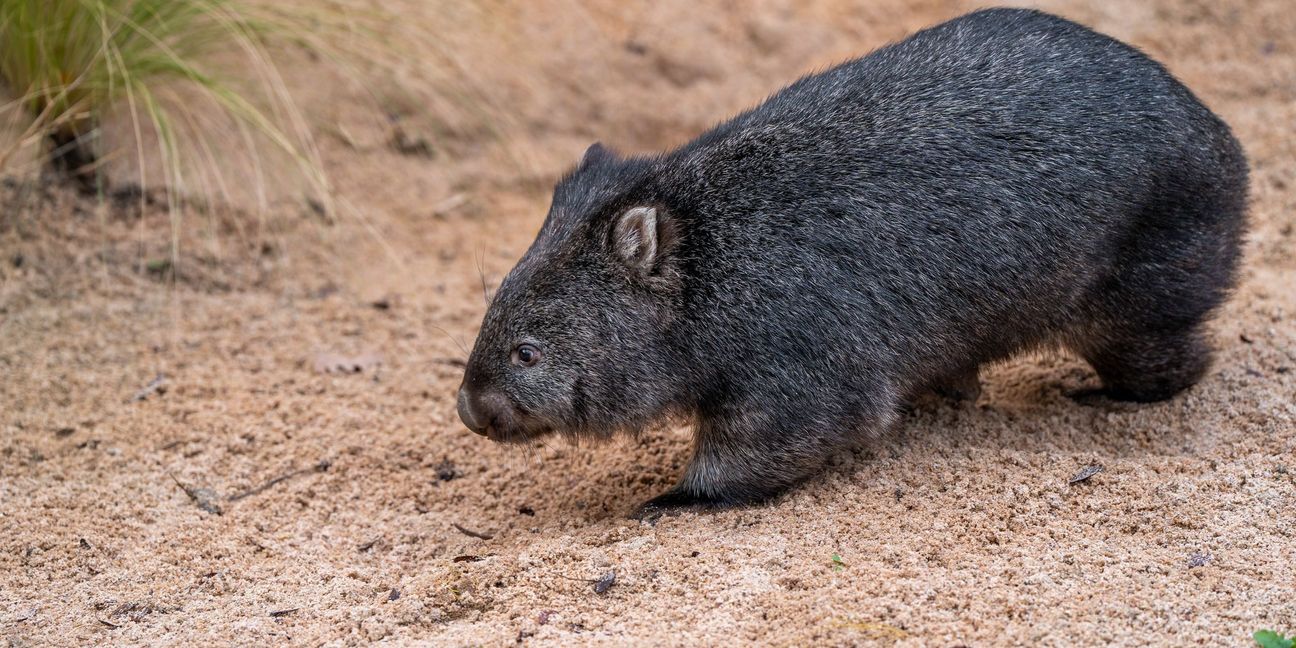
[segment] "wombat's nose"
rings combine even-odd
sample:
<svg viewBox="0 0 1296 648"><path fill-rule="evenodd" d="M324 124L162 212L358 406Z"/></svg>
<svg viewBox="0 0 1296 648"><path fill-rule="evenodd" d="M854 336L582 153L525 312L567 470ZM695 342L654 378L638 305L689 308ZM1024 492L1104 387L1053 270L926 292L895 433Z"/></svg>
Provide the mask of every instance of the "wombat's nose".
<svg viewBox="0 0 1296 648"><path fill-rule="evenodd" d="M458 393L457 409L462 422L471 430L477 434L485 436L489 423L489 419L482 415L479 408L474 407L473 399L466 387L461 386Z"/></svg>

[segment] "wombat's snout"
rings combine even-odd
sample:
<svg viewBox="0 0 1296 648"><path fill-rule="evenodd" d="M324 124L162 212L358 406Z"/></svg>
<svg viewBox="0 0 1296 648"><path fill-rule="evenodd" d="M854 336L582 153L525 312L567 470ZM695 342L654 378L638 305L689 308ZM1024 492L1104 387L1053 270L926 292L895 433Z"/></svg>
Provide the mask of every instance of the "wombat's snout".
<svg viewBox="0 0 1296 648"><path fill-rule="evenodd" d="M462 384L458 391L457 408L458 414L461 420L469 429L478 434L485 436L488 420L479 407L474 405L468 388Z"/></svg>
<svg viewBox="0 0 1296 648"><path fill-rule="evenodd" d="M489 436L489 430L510 405L504 396L489 390L484 392L470 389L466 384L460 387L458 394L458 413L463 423L474 432L480 435Z"/></svg>

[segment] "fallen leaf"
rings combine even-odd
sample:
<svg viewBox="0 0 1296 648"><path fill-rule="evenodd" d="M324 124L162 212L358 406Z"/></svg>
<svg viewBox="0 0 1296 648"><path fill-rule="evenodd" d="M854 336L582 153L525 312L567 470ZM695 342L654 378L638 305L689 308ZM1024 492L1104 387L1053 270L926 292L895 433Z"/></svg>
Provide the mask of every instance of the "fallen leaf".
<svg viewBox="0 0 1296 648"><path fill-rule="evenodd" d="M616 580L615 570L613 570L604 575L593 583L593 590L598 594L604 594L612 587Z"/></svg>
<svg viewBox="0 0 1296 648"><path fill-rule="evenodd" d="M1100 464L1092 464L1076 474L1069 480L1068 484L1076 484L1085 481L1098 474L1104 471L1104 466Z"/></svg>
<svg viewBox="0 0 1296 648"><path fill-rule="evenodd" d="M1270 630L1261 630L1253 633L1253 640L1262 648L1292 648L1296 643L1296 637L1292 638L1288 638L1284 637L1278 633Z"/></svg>

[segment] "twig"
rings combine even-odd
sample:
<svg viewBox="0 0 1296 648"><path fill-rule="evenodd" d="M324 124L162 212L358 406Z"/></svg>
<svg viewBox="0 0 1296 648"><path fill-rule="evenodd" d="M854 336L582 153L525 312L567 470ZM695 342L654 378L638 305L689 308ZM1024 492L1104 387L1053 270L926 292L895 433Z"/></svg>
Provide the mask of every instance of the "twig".
<svg viewBox="0 0 1296 648"><path fill-rule="evenodd" d="M271 479L261 485L240 493L228 497L227 500L233 502L261 493L273 487L278 484L295 477L314 472L325 472L331 465L331 461L326 459L318 462L312 467L296 470Z"/></svg>
<svg viewBox="0 0 1296 648"><path fill-rule="evenodd" d="M479 532L468 529L456 523L451 524L459 531L465 535L484 540L491 540L494 535Z"/></svg>
<svg viewBox="0 0 1296 648"><path fill-rule="evenodd" d="M586 578L572 577L562 574L553 574L553 575L564 579L573 581L582 582L594 583L599 581L601 579L595 578Z"/></svg>
<svg viewBox="0 0 1296 648"><path fill-rule="evenodd" d="M158 373L151 381L142 388L133 394L128 401L132 403L144 400L154 393L165 393L167 380L165 374Z"/></svg>

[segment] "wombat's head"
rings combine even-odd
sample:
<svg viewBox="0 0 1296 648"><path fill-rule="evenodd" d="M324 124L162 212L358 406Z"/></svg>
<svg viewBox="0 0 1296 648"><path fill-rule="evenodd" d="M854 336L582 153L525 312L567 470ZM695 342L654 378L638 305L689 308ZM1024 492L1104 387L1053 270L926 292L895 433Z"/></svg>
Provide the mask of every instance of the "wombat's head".
<svg viewBox="0 0 1296 648"><path fill-rule="evenodd" d="M490 304L469 359L458 397L458 413L467 427L496 441L520 442L552 432L605 436L617 430L640 427L668 406L673 394L669 334L681 281L674 253L678 242L678 228L667 205L653 198L648 160L620 160L597 143L589 149L579 167L557 185L548 215L533 245L503 281Z"/></svg>

